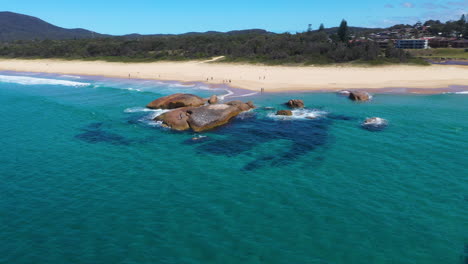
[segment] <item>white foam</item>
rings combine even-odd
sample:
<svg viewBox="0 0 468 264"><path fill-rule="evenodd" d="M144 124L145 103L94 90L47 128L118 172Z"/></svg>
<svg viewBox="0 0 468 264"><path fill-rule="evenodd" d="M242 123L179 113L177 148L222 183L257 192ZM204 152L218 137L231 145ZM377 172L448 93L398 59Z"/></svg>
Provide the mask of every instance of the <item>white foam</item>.
<svg viewBox="0 0 468 264"><path fill-rule="evenodd" d="M132 91L136 91L141 92L142 90L141 89L133 88L129 87L131 88L124 88L127 90Z"/></svg>
<svg viewBox="0 0 468 264"><path fill-rule="evenodd" d="M125 113L129 113L146 112L150 112L158 114L155 116L158 116L166 112L170 111L171 110L156 109L152 109L141 107L131 107L133 108L128 108L124 110Z"/></svg>
<svg viewBox="0 0 468 264"><path fill-rule="evenodd" d="M223 95L219 95L218 98L223 101L226 98L233 95L234 93L234 92L228 89L224 90L227 91L227 94Z"/></svg>
<svg viewBox="0 0 468 264"><path fill-rule="evenodd" d="M195 85L193 84L189 84L191 85L187 84L173 83L172 84L168 84L169 87L175 87L186 88L195 87Z"/></svg>
<svg viewBox="0 0 468 264"><path fill-rule="evenodd" d="M231 98L244 97L252 96L258 94L258 92L252 92L254 93L250 93L236 96L232 96Z"/></svg>
<svg viewBox="0 0 468 264"><path fill-rule="evenodd" d="M455 94L468 94L468 91L463 91L461 92L455 92Z"/></svg>
<svg viewBox="0 0 468 264"><path fill-rule="evenodd" d="M9 83L13 83L25 85L52 85L73 86L87 86L91 85L90 83L86 83L63 80L39 78L34 77L16 76L0 75L0 82Z"/></svg>
<svg viewBox="0 0 468 264"><path fill-rule="evenodd" d="M364 121L362 125L365 126L378 126L387 125L388 123L388 121L382 118L376 117L371 117L373 118L368 118Z"/></svg>
<svg viewBox="0 0 468 264"><path fill-rule="evenodd" d="M158 127L165 127L162 121L154 121L155 118L160 115L171 110L155 109L157 110L145 111L141 111L144 112L151 112L151 113L139 119L138 121L146 124L146 125Z"/></svg>
<svg viewBox="0 0 468 264"><path fill-rule="evenodd" d="M66 75L61 75L60 77L68 78L81 79L81 77L80 76Z"/></svg>
<svg viewBox="0 0 468 264"><path fill-rule="evenodd" d="M266 115L270 118L283 120L298 119L313 119L318 118L324 116L328 114L328 112L320 110L314 109L295 109L297 110L292 110L292 116L288 116L276 115L276 112L271 112Z"/></svg>

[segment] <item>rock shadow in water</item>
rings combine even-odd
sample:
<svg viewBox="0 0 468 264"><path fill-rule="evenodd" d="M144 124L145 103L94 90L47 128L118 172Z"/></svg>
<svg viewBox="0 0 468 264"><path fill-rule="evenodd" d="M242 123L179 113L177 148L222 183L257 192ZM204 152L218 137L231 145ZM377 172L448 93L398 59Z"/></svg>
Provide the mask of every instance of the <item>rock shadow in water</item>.
<svg viewBox="0 0 468 264"><path fill-rule="evenodd" d="M107 143L114 145L129 145L131 141L117 134L103 130L103 123L92 123L80 130L85 131L77 135L74 137L80 140L93 144L102 142Z"/></svg>
<svg viewBox="0 0 468 264"><path fill-rule="evenodd" d="M267 166L281 166L289 164L299 157L306 154L327 143L329 139L329 130L332 120L327 118L319 118L315 120L281 120L259 119L253 117L246 119L236 119L230 124L218 129L213 133L225 135L227 138L211 140L208 144L202 144L196 147L200 153L208 153L217 155L234 156L247 152L260 144L276 140L287 140L293 142L290 147L281 152L266 156L260 157L244 166L244 170L250 171Z"/></svg>

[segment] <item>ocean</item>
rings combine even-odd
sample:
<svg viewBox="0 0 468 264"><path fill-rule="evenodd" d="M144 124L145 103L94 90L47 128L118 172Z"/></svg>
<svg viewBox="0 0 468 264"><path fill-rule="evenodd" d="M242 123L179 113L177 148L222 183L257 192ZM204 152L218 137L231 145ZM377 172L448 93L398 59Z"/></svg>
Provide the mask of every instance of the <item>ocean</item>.
<svg viewBox="0 0 468 264"><path fill-rule="evenodd" d="M193 84L48 74L0 72L0 263L175 263L231 263L404 264L467 264L468 260L468 98L467 92L432 95L410 94L375 94L372 102L356 103L334 93L255 93L238 91L223 87L214 90L203 84ZM252 100L258 108L242 114L225 126L202 134L170 131L151 120L162 111L145 109L145 105L154 99L177 92L191 93L206 97L214 93L228 100ZM274 114L288 99L303 99L307 109L296 111L292 118L277 118ZM388 126L380 130L366 130L361 125L364 119L376 116L388 120Z"/></svg>

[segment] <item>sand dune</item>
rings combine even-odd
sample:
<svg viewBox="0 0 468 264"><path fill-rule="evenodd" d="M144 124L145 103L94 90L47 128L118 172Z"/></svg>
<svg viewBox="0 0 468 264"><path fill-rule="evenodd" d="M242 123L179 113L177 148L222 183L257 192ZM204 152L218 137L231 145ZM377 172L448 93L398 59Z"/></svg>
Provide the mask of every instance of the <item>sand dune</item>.
<svg viewBox="0 0 468 264"><path fill-rule="evenodd" d="M84 75L94 75L114 77L154 79L163 80L175 80L185 82L206 82L210 84L220 84L227 83L233 87L241 88L258 91L263 87L265 91L328 90L351 89L363 88L368 89L396 87L415 88L442 88L452 85L468 85L468 66L447 66L443 65L423 66L393 66L371 67L330 66L322 67L309 66L305 67L283 66L268 66L241 64L213 63L209 61L137 63L115 63L99 61L74 61L45 59L37 60L11 59L0 59L0 70L37 72Z"/></svg>

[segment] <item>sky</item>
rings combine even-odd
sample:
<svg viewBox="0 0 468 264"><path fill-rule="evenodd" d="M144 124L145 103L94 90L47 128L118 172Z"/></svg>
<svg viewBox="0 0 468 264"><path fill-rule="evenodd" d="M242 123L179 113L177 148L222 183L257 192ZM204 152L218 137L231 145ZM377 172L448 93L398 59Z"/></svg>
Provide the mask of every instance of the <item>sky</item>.
<svg viewBox="0 0 468 264"><path fill-rule="evenodd" d="M453 20L458 20L462 14L468 13L468 0L362 0L356 1L332 0L176 0L59 0L0 0L0 11L10 11L35 16L55 25L67 28L83 28L106 34L120 35L134 33L146 34L167 33L203 32L208 30L225 31L256 28L260 28L279 33L284 32L301 32L307 29L308 24L312 24L312 29L317 29L322 22L327 27L338 26L342 19L346 19L351 26L374 27L386 27L396 24L403 23L413 24L420 20L438 19L442 21Z"/></svg>

